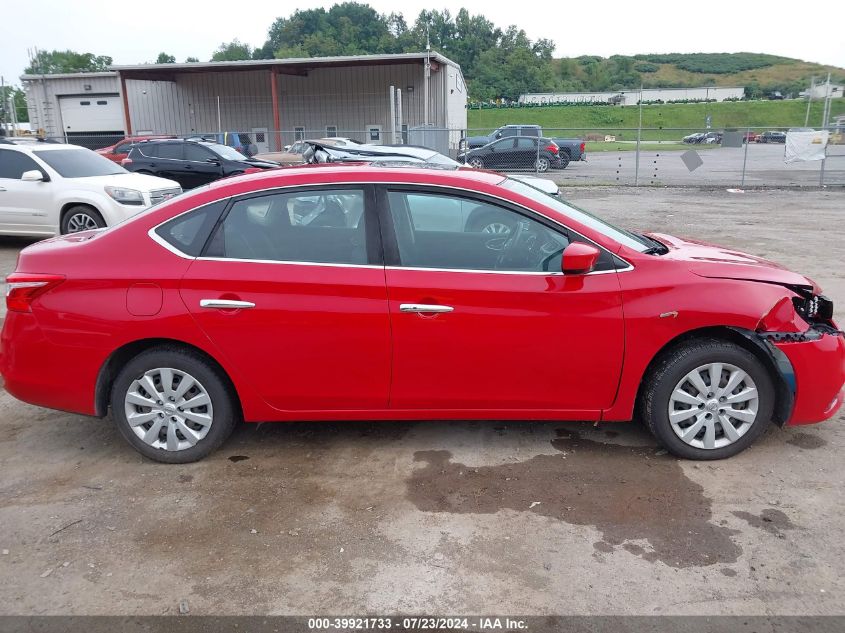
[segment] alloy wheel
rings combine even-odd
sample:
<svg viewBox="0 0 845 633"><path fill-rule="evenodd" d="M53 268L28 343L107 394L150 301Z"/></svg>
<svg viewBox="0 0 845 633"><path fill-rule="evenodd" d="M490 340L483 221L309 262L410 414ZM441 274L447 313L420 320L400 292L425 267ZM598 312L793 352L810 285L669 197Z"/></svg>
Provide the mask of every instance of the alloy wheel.
<svg viewBox="0 0 845 633"><path fill-rule="evenodd" d="M759 400L757 387L748 373L735 365L714 362L700 366L686 374L676 385L669 399L668 412L671 428L682 441L696 448L711 450L721 448L734 443L747 433L757 419Z"/></svg>
<svg viewBox="0 0 845 633"><path fill-rule="evenodd" d="M194 446L208 434L213 420L213 409L211 399L205 387L196 379L186 372L171 368L156 368L148 371L132 382L127 391L124 402L126 418L132 431L143 441L152 447L169 451L180 451Z"/></svg>
<svg viewBox="0 0 845 633"><path fill-rule="evenodd" d="M100 228L98 224L92 216L86 213L75 213L69 219L67 225L67 232L72 233Z"/></svg>
<svg viewBox="0 0 845 633"><path fill-rule="evenodd" d="M535 166L537 171L541 173L546 172L549 168L550 164L548 159L544 158L538 158Z"/></svg>
<svg viewBox="0 0 845 633"><path fill-rule="evenodd" d="M474 168L479 169L483 168L483 162L481 159L477 158L473 158L469 160L469 165Z"/></svg>

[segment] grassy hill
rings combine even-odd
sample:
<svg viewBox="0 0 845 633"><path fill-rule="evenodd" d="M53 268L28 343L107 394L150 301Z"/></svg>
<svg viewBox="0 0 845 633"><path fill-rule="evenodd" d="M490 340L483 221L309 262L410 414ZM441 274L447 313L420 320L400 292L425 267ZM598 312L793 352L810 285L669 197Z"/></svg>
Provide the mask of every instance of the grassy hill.
<svg viewBox="0 0 845 633"><path fill-rule="evenodd" d="M824 81L829 71L833 82L845 83L845 69L791 58L757 53L701 53L683 54L672 53L668 54L646 54L605 58L590 56L554 59L552 63L553 75L566 92L583 90L598 91L635 88L641 83L648 87L695 87L707 85L724 86L746 86L754 97L776 90L795 95L808 87L813 76L819 82Z"/></svg>
<svg viewBox="0 0 845 633"><path fill-rule="evenodd" d="M752 101L711 103L643 105L643 128L655 128L643 136L650 140L671 140L680 138L684 133L666 128L682 128L689 131L697 131L704 128L706 115L711 115L713 128L783 128L804 126L807 101L800 100ZM638 106L549 106L532 108L511 108L472 110L468 111L468 129L486 133L504 124L537 124L549 129L570 129L573 136L582 136L592 130L628 138L637 134L630 129L638 126L639 110ZM821 123L823 103L815 100L811 107L809 125L819 127ZM832 100L832 117L845 114L845 97Z"/></svg>

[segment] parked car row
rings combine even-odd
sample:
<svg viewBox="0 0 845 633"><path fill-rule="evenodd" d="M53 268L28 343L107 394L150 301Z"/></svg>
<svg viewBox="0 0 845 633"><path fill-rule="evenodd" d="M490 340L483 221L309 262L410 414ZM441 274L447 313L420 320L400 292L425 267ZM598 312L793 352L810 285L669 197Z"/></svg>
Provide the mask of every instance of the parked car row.
<svg viewBox="0 0 845 633"><path fill-rule="evenodd" d="M722 132L710 131L712 132L704 132L694 133L683 137L682 142L688 144L721 144L723 135Z"/></svg>
<svg viewBox="0 0 845 633"><path fill-rule="evenodd" d="M743 142L770 143L785 143L786 137L786 133L779 131L768 131L761 133L750 131L743 133ZM723 132L719 131L711 131L709 132L698 132L683 137L682 142L688 144L722 144ZM790 131L812 131L812 128L791 128Z"/></svg>

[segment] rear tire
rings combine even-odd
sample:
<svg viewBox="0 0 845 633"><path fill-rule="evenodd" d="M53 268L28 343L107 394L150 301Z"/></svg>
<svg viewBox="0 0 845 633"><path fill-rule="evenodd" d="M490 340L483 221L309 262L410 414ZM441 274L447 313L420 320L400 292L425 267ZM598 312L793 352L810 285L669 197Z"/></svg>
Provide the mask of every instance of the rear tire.
<svg viewBox="0 0 845 633"><path fill-rule="evenodd" d="M569 153L566 151L561 151L559 155L559 162L558 169L565 169L569 164L571 160Z"/></svg>
<svg viewBox="0 0 845 633"><path fill-rule="evenodd" d="M535 160L535 169L537 173L544 173L548 171L550 166L550 162L546 157L541 157Z"/></svg>
<svg viewBox="0 0 845 633"><path fill-rule="evenodd" d="M100 213L93 208L83 205L78 205L70 208L63 214L61 222L60 231L62 235L88 230L102 228L106 227L106 223Z"/></svg>
<svg viewBox="0 0 845 633"><path fill-rule="evenodd" d="M754 442L767 428L771 420L775 401L775 387L767 369L750 351L720 339L696 339L669 351L656 365L644 383L640 404L640 415L648 428L662 446L678 457L695 460L715 460L735 456Z"/></svg>
<svg viewBox="0 0 845 633"><path fill-rule="evenodd" d="M232 432L240 418L240 412L231 388L223 373L198 353L180 348L167 346L154 348L143 352L128 362L119 373L113 384L110 399L112 415L122 436L140 453L150 459L164 463L190 463L204 458L222 445Z"/></svg>

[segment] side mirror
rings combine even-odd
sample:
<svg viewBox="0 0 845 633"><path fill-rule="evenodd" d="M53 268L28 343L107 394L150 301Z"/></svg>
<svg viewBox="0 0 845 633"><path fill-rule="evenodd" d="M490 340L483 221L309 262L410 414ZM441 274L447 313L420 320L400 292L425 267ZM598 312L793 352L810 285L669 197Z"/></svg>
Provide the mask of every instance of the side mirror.
<svg viewBox="0 0 845 633"><path fill-rule="evenodd" d="M591 244L572 242L564 250L562 256L562 272L566 274L579 275L588 273L593 270L600 256L600 250Z"/></svg>
<svg viewBox="0 0 845 633"><path fill-rule="evenodd" d="M21 180L27 182L36 182L47 181L50 179L41 172L42 171L36 170L28 170L30 171L23 172L21 176Z"/></svg>
<svg viewBox="0 0 845 633"><path fill-rule="evenodd" d="M502 138L502 132L497 132L495 136L495 138L499 139Z"/></svg>

